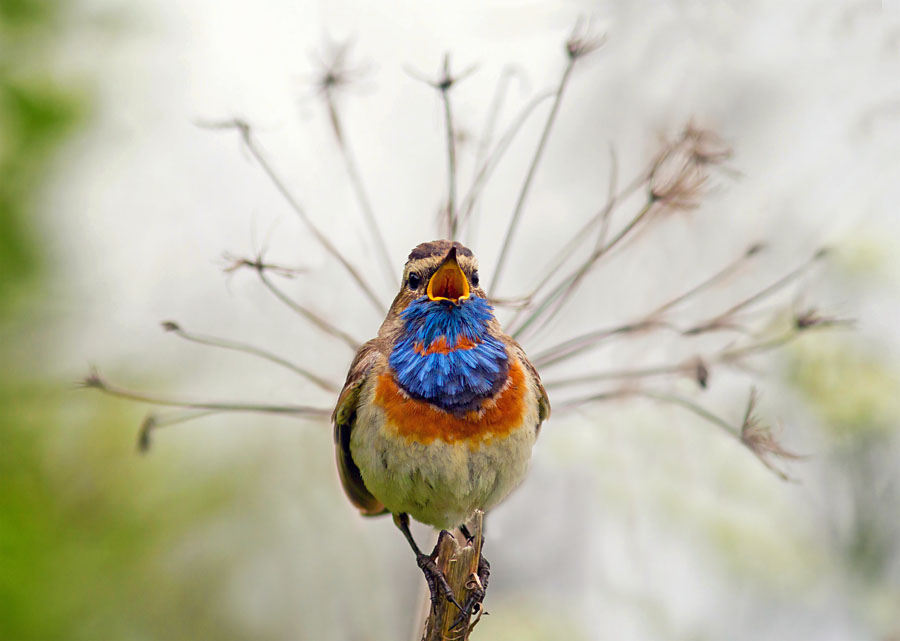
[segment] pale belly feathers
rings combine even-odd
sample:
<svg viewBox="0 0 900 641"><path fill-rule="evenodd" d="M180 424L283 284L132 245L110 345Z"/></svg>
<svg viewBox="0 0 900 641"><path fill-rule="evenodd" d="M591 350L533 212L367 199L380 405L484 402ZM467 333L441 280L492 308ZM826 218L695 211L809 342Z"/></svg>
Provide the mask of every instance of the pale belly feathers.
<svg viewBox="0 0 900 641"><path fill-rule="evenodd" d="M351 455L359 469L367 490L392 513L406 513L418 521L443 529L449 529L464 523L476 509L488 510L506 497L524 478L539 424L538 393L529 383L524 386L521 418L499 435L488 431L479 437L449 442L439 437L420 439L410 436L409 429L402 430L388 417L388 413L374 401L378 382L375 376L363 388L350 443Z"/></svg>

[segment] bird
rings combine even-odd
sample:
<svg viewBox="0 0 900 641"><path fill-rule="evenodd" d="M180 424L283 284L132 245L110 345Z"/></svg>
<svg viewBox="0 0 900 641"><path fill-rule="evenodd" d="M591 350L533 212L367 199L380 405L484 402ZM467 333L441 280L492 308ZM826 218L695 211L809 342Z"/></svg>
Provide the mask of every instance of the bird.
<svg viewBox="0 0 900 641"><path fill-rule="evenodd" d="M437 240L420 244L412 250L405 265L400 288L376 337L363 344L355 354L332 416L338 473L346 495L363 516L391 515L417 557L435 607L443 597L460 609L459 620L465 620L483 600L491 565L481 556L476 585L464 606L458 602L436 562L438 546L429 555L422 552L409 530L410 518L441 530L440 538L456 527L471 540L466 523L478 509L486 512L504 499L524 478L534 444L551 407L539 375L519 344L503 332L480 282L477 262L472 251L457 241Z"/></svg>

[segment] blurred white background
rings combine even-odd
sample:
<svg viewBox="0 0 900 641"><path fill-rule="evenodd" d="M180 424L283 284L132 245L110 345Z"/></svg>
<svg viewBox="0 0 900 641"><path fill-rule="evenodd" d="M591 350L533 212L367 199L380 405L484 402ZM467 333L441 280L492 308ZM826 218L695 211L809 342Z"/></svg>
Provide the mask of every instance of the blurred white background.
<svg viewBox="0 0 900 641"><path fill-rule="evenodd" d="M694 307L697 317L791 269L824 245L834 249L829 264L804 282L802 302L859 321L852 335L806 339L801 348L759 362L760 377L715 371L703 401L737 423L751 383L763 389L761 412L782 430L785 445L810 457L788 467L796 483L783 483L745 450L713 427L675 408L637 402L590 406L556 416L545 426L527 482L489 520L486 553L495 570L478 639L896 639L900 633L900 537L896 409L900 265L895 253L900 227L900 19L878 3L645 1L639 2L343 2L186 0L176 3L82 0L66 8L69 27L57 46L57 72L93 79L93 119L62 155L41 206L58 279L46 326L34 326L27 341L54 346L26 367L74 380L93 362L118 383L185 396L332 405L334 398L265 363L184 343L158 329L160 320L176 320L189 330L245 340L314 367L330 380L341 381L353 353L316 332L270 296L251 273L222 274L222 252L249 255L265 247L267 260L309 270L283 287L362 341L374 335L381 321L334 260L321 250L232 132L202 130L196 122L240 118L252 123L259 144L313 219L373 280L387 304L395 287L384 278L313 84L326 43L352 40L351 65L368 72L338 97L346 129L399 274L410 248L437 235L437 215L447 191L442 107L435 92L408 72L437 77L445 52L458 70L478 65L452 92L457 127L472 138L479 135L498 79L509 64L517 71L502 118L507 124L529 97L555 85L565 64L563 44L579 18L608 42L577 66L527 204L500 295L522 294L539 277L548 257L605 201L613 144L622 184L689 120L717 131L733 148L738 180L719 175L700 210L672 214L602 269L558 319L524 347L533 352L587 327L604 327L647 309L725 264L757 239L770 247L746 278L715 294L713 307ZM176 505L185 484L203 484L238 467L242 489L217 516L201 522L155 560L171 567L172 582L212 557L229 562L203 599L239 638L375 639L404 637L410 632L421 578L403 539L388 520L363 521L342 497L333 469L329 426L283 419L241 416L209 419L159 432L149 459L133 459L135 467L173 460L189 472L154 487L165 505ZM867 465L847 453L859 434L833 427L835 398L814 398L797 362L832 368L849 349L852 362L876 360L887 373L860 393L850 369L845 389L877 407L878 442ZM470 240L487 282L546 111L546 104L527 125L489 185ZM683 347L627 341L543 377L681 357ZM879 542L873 569L858 560L853 535L864 516ZM472 176L473 143L460 144L462 181ZM123 422L122 439L131 440L143 413L131 407L135 429ZM828 378L843 395L843 370L828 371ZM872 486L858 470L880 470Z"/></svg>

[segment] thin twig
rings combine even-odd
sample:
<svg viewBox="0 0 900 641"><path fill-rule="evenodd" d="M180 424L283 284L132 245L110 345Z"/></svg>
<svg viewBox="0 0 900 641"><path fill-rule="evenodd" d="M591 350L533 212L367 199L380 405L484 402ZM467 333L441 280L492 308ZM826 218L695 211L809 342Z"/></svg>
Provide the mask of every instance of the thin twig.
<svg viewBox="0 0 900 641"><path fill-rule="evenodd" d="M227 121L218 122L198 123L203 127L213 129L235 129L240 133L243 143L276 188L282 195L287 203L326 251L336 258L350 275L360 288L379 314L384 314L385 307L373 290L360 273L344 256L318 227L312 222L305 210L291 193L259 148L253 139L250 125L242 120L235 119Z"/></svg>
<svg viewBox="0 0 900 641"><path fill-rule="evenodd" d="M443 76L439 86L444 110L444 114L448 163L448 199L447 206L449 239L456 240L458 228L458 222L456 206L457 172L456 144L451 102L450 101L450 88L455 84L450 72L450 54L445 54L443 64Z"/></svg>
<svg viewBox="0 0 900 641"><path fill-rule="evenodd" d="M342 340L350 349L355 351L359 347L360 343L348 334L337 328L331 323L311 310L293 300L281 290L266 276L264 272L259 272L259 277L267 289L286 305L297 313L305 318L321 330Z"/></svg>
<svg viewBox="0 0 900 641"><path fill-rule="evenodd" d="M595 251L580 265L549 292L520 326L513 331L512 335L517 338L538 320L545 324L563 305L581 281L594 265L625 238L643 221L653 212L656 201L651 196L631 219L614 237L599 249ZM551 314L546 319L541 318L547 313Z"/></svg>
<svg viewBox="0 0 900 641"><path fill-rule="evenodd" d="M364 214L364 218L372 236L386 277L391 285L396 285L396 271L391 261L387 243L374 211L371 200L366 190L355 156L344 135L342 121L332 91L327 91L322 94L329 112L336 144L343 158L350 183L357 198L358 203Z"/></svg>
<svg viewBox="0 0 900 641"><path fill-rule="evenodd" d="M491 291L497 291L499 286L512 240L521 216L533 178L535 174L554 123L556 119L565 89L568 83L577 58L570 56L568 60L556 92L553 104L544 125L542 133L528 169L514 207L511 219L503 239L491 286Z"/></svg>
<svg viewBox="0 0 900 641"><path fill-rule="evenodd" d="M576 62L601 46L605 41L605 37L594 37L582 31L582 23L579 19L565 45L568 60L558 86L552 106L515 205L510 222L503 240L490 291L497 291L514 234L517 228L531 184L559 110L560 104Z"/></svg>
<svg viewBox="0 0 900 641"><path fill-rule="evenodd" d="M556 389L609 380L634 379L676 374L692 375L701 387L706 387L712 366L717 364L736 365L748 356L770 352L787 344L806 334L812 329L829 328L852 325L852 321L843 319L823 318L811 325L803 325L802 317L797 317L792 327L787 331L775 337L735 347L730 347L705 356L696 356L677 363L670 363L640 368L630 368L589 373L580 376L562 379L551 379L544 382L546 389Z"/></svg>
<svg viewBox="0 0 900 641"><path fill-rule="evenodd" d="M541 352L533 360L535 364L543 367L560 362L578 354L584 349L596 344L614 335L663 327L672 329L686 335L699 334L698 327L705 326L709 332L712 328L709 320L685 330L679 329L662 319L664 313L726 279L747 261L759 254L763 246L756 242L738 258L698 284L671 299L640 318L615 327L589 332L564 341ZM714 318L719 319L716 329L741 329L724 323L725 316L718 314ZM736 311L746 306L739 304L731 308ZM777 290L770 287L763 289L770 294ZM750 297L754 301L760 300L759 295L755 294ZM791 281L779 278L783 285Z"/></svg>
<svg viewBox="0 0 900 641"><path fill-rule="evenodd" d="M330 416L331 411L327 409L298 405L278 405L259 403L191 401L137 392L113 385L102 378L97 370L93 370L81 383L82 387L97 389L107 394L121 398L151 404L197 410L209 410L221 412L246 412L267 413L318 419L324 419Z"/></svg>
<svg viewBox="0 0 900 641"><path fill-rule="evenodd" d="M709 168L721 164L730 157L731 152L714 133L698 128L689 122L678 138L665 146L653 161L647 177L648 186L646 203L634 218L620 230L619 234L609 241L601 244L574 273L557 285L526 321L513 335L518 336L527 327L539 319L544 325L560 310L595 263L631 233L634 228L652 213L665 210L671 211L692 209L699 206L701 197L709 175ZM610 209L603 215L608 218Z"/></svg>
<svg viewBox="0 0 900 641"><path fill-rule="evenodd" d="M271 352L242 342L210 336L187 332L176 323L171 321L166 321L162 323L164 329L186 340L199 344L236 351L253 355L281 366L305 378L327 392L338 392L341 387Z"/></svg>
<svg viewBox="0 0 900 641"><path fill-rule="evenodd" d="M472 180L473 184L477 176L478 169L484 162L491 144L493 135L509 89L511 79L517 75L522 76L522 71L508 64L503 70L498 79L481 134L477 145Z"/></svg>
<svg viewBox="0 0 900 641"><path fill-rule="evenodd" d="M544 387L549 390L577 386L583 384L613 380L649 378L658 376L685 373L695 370L699 359L695 358L678 363L652 366L637 368L620 369L589 373L575 377L560 379L553 379L544 381Z"/></svg>
<svg viewBox="0 0 900 641"><path fill-rule="evenodd" d="M748 448L764 466L784 481L792 480L786 473L776 467L767 458L767 454L789 459L801 458L783 449L774 440L769 430L761 427L752 416L755 400L755 391L751 391L750 399L741 427L736 427L726 420L690 399L680 395L641 389L621 389L561 403L561 408L571 408L591 402L607 401L632 397L641 397L683 408L721 429L729 436Z"/></svg>
<svg viewBox="0 0 900 641"><path fill-rule="evenodd" d="M801 276L813 265L828 253L824 250L819 250L807 261L774 282L750 296L740 301L720 314L687 330L685 334L693 334L702 333L717 328L725 321L738 312L775 293Z"/></svg>
<svg viewBox="0 0 900 641"><path fill-rule="evenodd" d="M148 452L151 445L151 433L159 428L182 423L221 413L221 410L176 410L168 413L158 412L149 412L141 424L138 435L138 448L139 452L144 453Z"/></svg>
<svg viewBox="0 0 900 641"><path fill-rule="evenodd" d="M469 224L476 203L491 175L530 116L541 103L554 96L556 92L547 92L536 96L525 105L485 160L480 164L469 188L460 205L460 212L461 226Z"/></svg>
<svg viewBox="0 0 900 641"><path fill-rule="evenodd" d="M619 166L618 165L618 158L614 147L611 143L609 147L610 161L610 174L608 180L608 186L607 205L601 212L599 217L601 222L600 230L595 247L595 251L600 249L605 244L608 233L611 216L615 206L619 200L617 196L617 187Z"/></svg>
<svg viewBox="0 0 900 641"><path fill-rule="evenodd" d="M315 78L314 85L327 110L334 139L343 158L350 182L364 215L365 220L374 239L386 277L392 286L396 285L396 274L389 255L386 242L365 187L358 164L347 139L337 100L337 94L344 90L366 72L366 67L354 68L349 65L348 59L352 41L348 40L341 43L327 43L324 57L314 56L319 71Z"/></svg>
<svg viewBox="0 0 900 641"><path fill-rule="evenodd" d="M450 63L449 54L444 55L442 73L438 81L432 81L410 68L405 69L408 74L439 91L444 109L448 162L448 202L446 210L447 232L451 239L455 239L458 229L458 217L456 207L456 174L457 170L456 145L449 91L456 84L475 71L476 67L474 64L455 76L450 73Z"/></svg>
<svg viewBox="0 0 900 641"><path fill-rule="evenodd" d="M307 320L320 330L343 341L351 350L356 351L361 344L351 336L338 328L326 319L292 299L273 283L266 275L267 266L259 256L254 260L226 255L225 257L230 263L226 270L232 272L243 267L251 268L256 271L263 285L284 304Z"/></svg>
<svg viewBox="0 0 900 641"><path fill-rule="evenodd" d="M543 271L544 276L524 299L532 302L536 297L575 253L579 246L586 242L593 227L599 224L603 227L607 226L611 215L617 206L646 184L649 176L649 168L641 172L620 192L608 198L603 207L573 234L569 241L561 248ZM510 326L515 328L519 318L529 307L525 307L519 310L510 321ZM601 236L605 242L606 231L602 231Z"/></svg>

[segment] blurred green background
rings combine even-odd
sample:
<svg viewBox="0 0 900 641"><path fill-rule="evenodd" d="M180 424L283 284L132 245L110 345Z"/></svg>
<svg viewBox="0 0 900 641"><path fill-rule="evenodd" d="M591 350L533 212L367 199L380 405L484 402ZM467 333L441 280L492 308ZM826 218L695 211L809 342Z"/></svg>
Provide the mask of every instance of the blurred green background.
<svg viewBox="0 0 900 641"><path fill-rule="evenodd" d="M0 639L379 639L406 633L419 585L412 561L388 522L362 522L343 501L333 475L329 429L275 420L224 419L173 430L149 457L138 457L134 440L144 409L75 388L79 372L55 367L56 350L79 339L68 322L79 302L59 295L68 285L65 261L54 255L47 230L55 224L50 186L74 164L73 141L96 124L104 80L86 65L67 67L61 41L90 16L92 33L142 34L127 13L76 13L62 0L0 0L0 334ZM477 639L900 639L900 371L895 360L896 337L844 332L807 337L773 359L767 414L783 417L790 446L810 457L790 467L801 483L783 484L717 434L654 408L612 408L598 420L608 431L578 416L546 438L530 482L498 520L490 610ZM869 301L897 297L896 238L847 234L826 276L822 291L865 325ZM191 373L116 363L116 371L136 385L178 390ZM569 538L550 554L540 544L559 539L559 531L532 522L535 502L570 517L559 525ZM691 469L684 468L683 451L698 457ZM606 623L596 620L604 608L617 611ZM346 366L344 354L335 358L335 372ZM91 247L75 247L73 253L90 255ZM239 432L220 443L221 433ZM883 325L896 329L896 316Z"/></svg>

